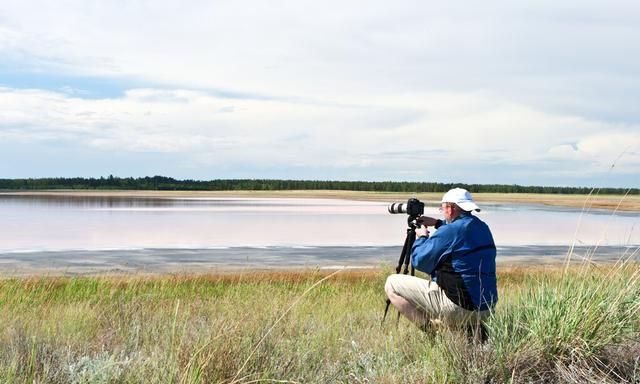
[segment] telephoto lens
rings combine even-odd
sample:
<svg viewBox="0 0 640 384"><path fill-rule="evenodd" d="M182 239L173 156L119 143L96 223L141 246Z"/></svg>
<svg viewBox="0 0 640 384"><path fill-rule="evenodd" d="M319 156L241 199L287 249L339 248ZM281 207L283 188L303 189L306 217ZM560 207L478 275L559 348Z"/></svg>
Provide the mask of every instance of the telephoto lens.
<svg viewBox="0 0 640 384"><path fill-rule="evenodd" d="M396 214L407 213L406 209L408 204L404 203L393 203L388 206L388 212L392 214Z"/></svg>
<svg viewBox="0 0 640 384"><path fill-rule="evenodd" d="M424 203L415 198L411 198L405 203L393 203L388 206L388 212L392 214L407 214L412 217L418 217L424 213Z"/></svg>

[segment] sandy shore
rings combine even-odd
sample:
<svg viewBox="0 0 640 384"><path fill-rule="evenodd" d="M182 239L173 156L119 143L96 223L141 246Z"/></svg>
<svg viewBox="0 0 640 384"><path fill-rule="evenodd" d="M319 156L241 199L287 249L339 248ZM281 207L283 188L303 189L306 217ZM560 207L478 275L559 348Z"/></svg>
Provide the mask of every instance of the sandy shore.
<svg viewBox="0 0 640 384"><path fill-rule="evenodd" d="M222 197L271 198L324 198L369 201L383 201L388 202L403 201L410 197L416 197L421 200L430 202L439 201L443 193L399 193L348 191L312 191L308 190L296 191L117 191L95 190L54 190L50 191L35 191L31 192L21 191L13 192L1 190L0 195L39 196L59 196L131 198L193 198ZM592 208L635 212L640 212L640 195L575 195L499 193L475 193L474 198L479 202L490 202L524 204L540 204L564 207L583 208L587 210Z"/></svg>
<svg viewBox="0 0 640 384"><path fill-rule="evenodd" d="M25 278L92 277L106 278L111 277L127 278L197 276L227 276L231 278L239 276L257 276L268 277L276 275L285 276L297 276L301 274L328 274L338 270L343 274L355 276L377 277L394 273L395 264L354 267L343 266L319 267L206 267L199 266L177 268L173 267L149 269L107 268L33 268L25 267L0 271L0 279ZM525 258L498 259L496 271L498 275L517 273L526 273L544 271L557 271L568 267L574 269L591 267L604 268L619 264L615 261L609 260L585 263L581 260L573 259L567 264L566 259L547 257L539 257L535 261ZM425 276L420 272L416 273L420 276Z"/></svg>

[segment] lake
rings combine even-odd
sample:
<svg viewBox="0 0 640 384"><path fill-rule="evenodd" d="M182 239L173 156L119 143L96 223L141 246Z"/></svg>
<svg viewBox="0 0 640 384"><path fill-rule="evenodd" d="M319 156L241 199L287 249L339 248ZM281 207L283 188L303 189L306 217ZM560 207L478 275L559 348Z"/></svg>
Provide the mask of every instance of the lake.
<svg viewBox="0 0 640 384"><path fill-rule="evenodd" d="M0 265L5 272L53 270L80 273L96 271L172 271L208 268L334 267L338 266L367 267L396 263L406 232L406 215L392 215L387 212L388 203L325 199L265 198L155 198L6 195L0 195ZM594 253L595 260L610 260L637 251L640 238L637 229L639 214L631 213L552 207L540 205L484 203L478 216L491 226L498 249L499 261L517 260L533 263L562 258L573 243L576 259ZM425 215L440 217L438 202L426 202Z"/></svg>

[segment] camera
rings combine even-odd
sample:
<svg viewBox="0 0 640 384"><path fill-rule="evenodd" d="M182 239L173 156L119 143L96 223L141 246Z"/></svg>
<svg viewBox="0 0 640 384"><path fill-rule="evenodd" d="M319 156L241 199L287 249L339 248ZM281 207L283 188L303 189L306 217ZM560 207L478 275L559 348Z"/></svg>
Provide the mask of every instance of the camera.
<svg viewBox="0 0 640 384"><path fill-rule="evenodd" d="M403 213L415 218L421 216L424 212L424 203L415 198L411 198L405 203L393 203L388 206L388 212L392 214L399 214Z"/></svg>

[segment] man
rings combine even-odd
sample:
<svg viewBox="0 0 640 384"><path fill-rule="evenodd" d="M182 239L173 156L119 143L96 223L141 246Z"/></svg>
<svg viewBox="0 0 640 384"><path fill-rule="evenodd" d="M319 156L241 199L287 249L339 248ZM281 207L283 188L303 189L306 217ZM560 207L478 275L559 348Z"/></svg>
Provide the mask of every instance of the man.
<svg viewBox="0 0 640 384"><path fill-rule="evenodd" d="M480 324L481 320L487 316L498 300L496 285L495 263L496 251L494 240L487 225L470 212L481 210L473 200L471 195L466 189L456 188L449 191L443 196L441 205L444 221L425 216L419 217L416 221L422 225L416 229L416 237L412 250L412 264L414 268L431 275L431 281L408 275L397 274L389 276L385 285L385 291L392 304L404 315L424 330L430 323L441 322L450 327L458 328L463 327L469 329L470 325ZM430 238L427 226L434 226L437 230ZM487 338L483 331L482 339Z"/></svg>

